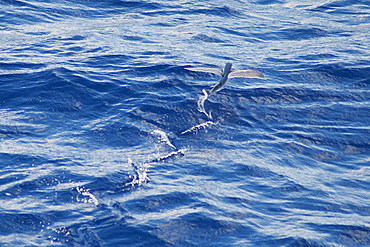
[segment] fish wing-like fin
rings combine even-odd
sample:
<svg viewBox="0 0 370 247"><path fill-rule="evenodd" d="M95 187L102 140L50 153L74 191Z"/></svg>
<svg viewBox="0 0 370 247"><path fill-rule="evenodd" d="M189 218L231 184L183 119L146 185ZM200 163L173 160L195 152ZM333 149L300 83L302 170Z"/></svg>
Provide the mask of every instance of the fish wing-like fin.
<svg viewBox="0 0 370 247"><path fill-rule="evenodd" d="M231 78L254 78L265 79L265 76L260 71L254 70L233 70L235 71L231 71L228 77Z"/></svg>
<svg viewBox="0 0 370 247"><path fill-rule="evenodd" d="M215 68L203 67L191 67L187 68L184 68L191 71L199 72L210 73L215 74L221 76L222 74L222 69Z"/></svg>

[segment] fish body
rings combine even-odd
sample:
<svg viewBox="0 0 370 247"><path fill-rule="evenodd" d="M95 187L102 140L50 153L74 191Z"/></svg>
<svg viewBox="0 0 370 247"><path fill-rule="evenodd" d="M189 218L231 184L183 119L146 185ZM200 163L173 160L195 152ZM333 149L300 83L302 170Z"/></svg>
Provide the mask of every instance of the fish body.
<svg viewBox="0 0 370 247"><path fill-rule="evenodd" d="M216 93L224 88L226 83L228 79L228 77L231 71L232 64L230 63L226 63L225 67L222 72L221 78L217 84L212 88L208 94L209 96Z"/></svg>

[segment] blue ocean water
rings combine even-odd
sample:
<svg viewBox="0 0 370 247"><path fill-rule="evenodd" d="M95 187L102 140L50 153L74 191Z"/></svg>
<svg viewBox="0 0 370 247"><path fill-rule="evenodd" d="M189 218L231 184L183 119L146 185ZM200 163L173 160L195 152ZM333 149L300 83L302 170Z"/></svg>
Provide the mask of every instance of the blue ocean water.
<svg viewBox="0 0 370 247"><path fill-rule="evenodd" d="M65 1L1 0L0 7L0 246L370 246L370 1L273 1L263 0L201 1L189 0L97 1L91 0ZM203 89L208 90L219 80L219 76L185 70L193 66L222 67L230 61L236 69L254 69L265 73L266 80L240 78L230 79L224 89L205 101L205 109L212 111L212 120L197 110L197 102Z"/></svg>

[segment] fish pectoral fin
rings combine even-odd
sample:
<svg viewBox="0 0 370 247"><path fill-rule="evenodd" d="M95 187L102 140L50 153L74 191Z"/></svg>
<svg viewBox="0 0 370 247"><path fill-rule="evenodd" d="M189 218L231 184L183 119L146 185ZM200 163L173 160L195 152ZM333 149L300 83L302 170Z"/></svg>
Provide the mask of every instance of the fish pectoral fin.
<svg viewBox="0 0 370 247"><path fill-rule="evenodd" d="M230 72L228 77L231 78L254 78L265 79L265 78L264 74L259 71L255 70L235 70L231 72Z"/></svg>
<svg viewBox="0 0 370 247"><path fill-rule="evenodd" d="M222 70L217 68L200 67L188 67L190 68L185 68L186 70L198 72L210 73L215 74L221 76L222 74Z"/></svg>

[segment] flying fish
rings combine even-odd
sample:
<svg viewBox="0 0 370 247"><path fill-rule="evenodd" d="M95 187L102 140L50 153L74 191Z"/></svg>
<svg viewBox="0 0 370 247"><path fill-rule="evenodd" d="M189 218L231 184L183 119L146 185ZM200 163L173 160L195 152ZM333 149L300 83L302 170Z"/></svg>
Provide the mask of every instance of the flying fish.
<svg viewBox="0 0 370 247"><path fill-rule="evenodd" d="M203 67L195 67L185 68L188 70L198 72L202 72L215 74L221 76L221 78L217 84L208 92L204 89L201 91L205 94L199 97L198 104L198 110L204 113L207 117L212 118L211 113L206 112L204 107L204 103L208 97L216 93L224 88L226 83L229 78L254 78L265 79L265 76L260 71L254 70L232 70L232 63L226 63L224 69L213 68Z"/></svg>

